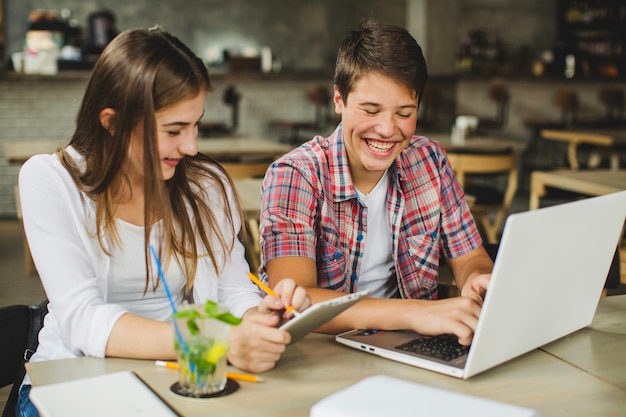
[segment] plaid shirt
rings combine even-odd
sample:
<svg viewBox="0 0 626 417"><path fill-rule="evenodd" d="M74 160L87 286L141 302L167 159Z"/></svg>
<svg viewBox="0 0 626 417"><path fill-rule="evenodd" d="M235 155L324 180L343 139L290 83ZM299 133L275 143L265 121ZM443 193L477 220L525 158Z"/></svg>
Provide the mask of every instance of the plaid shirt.
<svg viewBox="0 0 626 417"><path fill-rule="evenodd" d="M359 271L367 236L367 208L359 203L351 178L341 125L327 138L318 136L274 162L266 174L263 184L260 225L262 261L261 276L266 279L265 264L271 259L287 256L308 257L316 260L319 287L351 292L357 291ZM388 218L392 235L394 264L400 295L404 298L436 299L439 257L453 258L468 253L481 245L481 239L463 193L454 175L442 146L422 136L414 136L389 169L389 185L387 191Z"/></svg>

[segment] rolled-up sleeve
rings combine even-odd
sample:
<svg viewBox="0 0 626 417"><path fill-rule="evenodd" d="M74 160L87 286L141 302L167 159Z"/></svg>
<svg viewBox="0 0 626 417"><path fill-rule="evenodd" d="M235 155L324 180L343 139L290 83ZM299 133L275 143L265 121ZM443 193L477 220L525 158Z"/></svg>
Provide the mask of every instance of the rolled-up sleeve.
<svg viewBox="0 0 626 417"><path fill-rule="evenodd" d="M315 188L297 168L293 163L278 161L273 164L268 171L263 182L261 219L261 248L265 264L276 257L295 256L316 259L315 246L316 239L314 222L316 218L318 199Z"/></svg>

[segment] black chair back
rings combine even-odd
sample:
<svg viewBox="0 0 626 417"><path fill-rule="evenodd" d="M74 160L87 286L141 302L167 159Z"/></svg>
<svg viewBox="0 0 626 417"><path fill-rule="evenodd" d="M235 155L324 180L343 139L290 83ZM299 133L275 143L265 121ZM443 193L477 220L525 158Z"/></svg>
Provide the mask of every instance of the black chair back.
<svg viewBox="0 0 626 417"><path fill-rule="evenodd" d="M25 305L13 305L0 308L0 334L4 334L3 341L0 345L0 388L13 384L12 388L1 417L14 417L19 388L26 372L25 364L37 348L39 332L43 326L43 319L47 311L47 300L38 305L29 306Z"/></svg>

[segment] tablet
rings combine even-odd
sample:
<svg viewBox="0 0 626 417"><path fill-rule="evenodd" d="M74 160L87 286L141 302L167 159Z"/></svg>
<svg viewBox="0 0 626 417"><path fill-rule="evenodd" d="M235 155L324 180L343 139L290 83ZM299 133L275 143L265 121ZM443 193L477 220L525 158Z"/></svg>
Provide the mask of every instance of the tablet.
<svg viewBox="0 0 626 417"><path fill-rule="evenodd" d="M349 294L314 304L305 310L298 316L294 317L282 325L280 329L288 331L291 335L291 343L294 343L330 320L363 298L370 294L370 290Z"/></svg>

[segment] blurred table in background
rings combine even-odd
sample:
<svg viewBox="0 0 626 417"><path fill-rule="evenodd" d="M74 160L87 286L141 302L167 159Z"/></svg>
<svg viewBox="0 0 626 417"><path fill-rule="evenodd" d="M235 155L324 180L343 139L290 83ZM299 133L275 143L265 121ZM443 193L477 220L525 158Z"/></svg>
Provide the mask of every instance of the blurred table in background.
<svg viewBox="0 0 626 417"><path fill-rule="evenodd" d="M556 171L533 171L531 175L531 186L529 208L530 210L539 209L539 199L546 194L546 187L550 187L582 194L590 196L597 196L626 190L626 170L585 170L581 171L565 170L558 170Z"/></svg>
<svg viewBox="0 0 626 417"><path fill-rule="evenodd" d="M591 145L599 149L591 153L589 164L590 167L597 167L600 161L599 159L603 154L609 157L611 169L618 170L620 163L620 156L626 154L626 129L589 129L587 130L575 129L562 130L558 129L543 129L540 133L542 138L548 140L567 142L567 157L570 168L575 169L579 169L578 154L578 149L579 145Z"/></svg>
<svg viewBox="0 0 626 417"><path fill-rule="evenodd" d="M264 159L273 160L292 150L293 146L262 138L233 136L231 137L204 139L198 139L197 142L199 152L212 157L220 161L242 160L249 159Z"/></svg>
<svg viewBox="0 0 626 417"><path fill-rule="evenodd" d="M12 165L20 165L22 164L33 155L42 154L48 154L54 152L63 145L63 141L47 140L36 140L32 141L28 140L23 141L9 142L5 143L3 147L5 159Z"/></svg>
<svg viewBox="0 0 626 417"><path fill-rule="evenodd" d="M438 142L442 144L446 150L456 148L483 150L497 150L506 148L510 148L517 154L524 152L527 146L527 141L508 138L504 138L495 136L485 136L479 135L473 136L471 135L466 137L462 144L457 144L452 142L451 134L447 133L436 132L431 134L426 133L423 135L430 139Z"/></svg>
<svg viewBox="0 0 626 417"><path fill-rule="evenodd" d="M210 156L218 160L218 161L252 159L274 159L293 149L292 146L261 138L233 136L231 137L204 139L197 139L197 145L200 152ZM47 140L35 140L33 141L8 142L4 144L4 153L5 157L10 164L18 164L20 165L33 155L51 153L64 145L63 141Z"/></svg>

